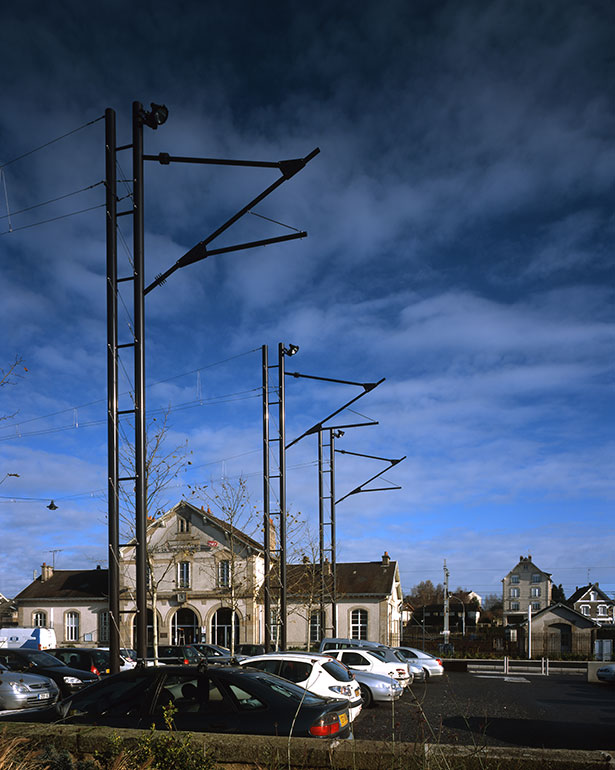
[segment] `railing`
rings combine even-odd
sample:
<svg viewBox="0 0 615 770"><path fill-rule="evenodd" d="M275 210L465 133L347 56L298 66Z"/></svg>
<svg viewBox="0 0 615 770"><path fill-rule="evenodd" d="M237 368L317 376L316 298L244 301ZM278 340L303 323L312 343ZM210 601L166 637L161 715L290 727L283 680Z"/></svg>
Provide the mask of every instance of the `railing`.
<svg viewBox="0 0 615 770"><path fill-rule="evenodd" d="M551 674L587 674L587 661L573 661L551 660L545 657L538 659L516 659L506 656L502 659L467 659L467 671L472 672L491 671L506 674L522 673L547 676Z"/></svg>

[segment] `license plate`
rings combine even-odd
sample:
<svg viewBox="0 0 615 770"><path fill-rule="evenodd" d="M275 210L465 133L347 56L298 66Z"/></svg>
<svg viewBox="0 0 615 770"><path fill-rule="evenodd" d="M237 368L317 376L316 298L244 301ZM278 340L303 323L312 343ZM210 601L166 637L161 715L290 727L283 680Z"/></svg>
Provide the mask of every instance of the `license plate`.
<svg viewBox="0 0 615 770"><path fill-rule="evenodd" d="M50 696L50 694L48 693L39 693L38 695L38 699L42 700L44 699L48 699Z"/></svg>
<svg viewBox="0 0 615 770"><path fill-rule="evenodd" d="M344 727L348 724L348 716L344 713L345 714L340 714L340 724L343 728Z"/></svg>

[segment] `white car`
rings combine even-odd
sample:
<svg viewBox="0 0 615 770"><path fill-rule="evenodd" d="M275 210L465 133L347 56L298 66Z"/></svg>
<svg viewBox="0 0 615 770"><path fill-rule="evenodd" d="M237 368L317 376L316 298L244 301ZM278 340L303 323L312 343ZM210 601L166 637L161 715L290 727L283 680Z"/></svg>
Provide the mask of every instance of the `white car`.
<svg viewBox="0 0 615 770"><path fill-rule="evenodd" d="M322 697L347 700L350 719L351 722L358 716L362 707L361 687L346 666L341 664L331 656L317 653L285 652L274 652L262 655L250 657L240 661L240 665L259 669L279 676L295 683L313 693Z"/></svg>
<svg viewBox="0 0 615 770"><path fill-rule="evenodd" d="M407 688L412 680L407 663L402 661L388 649L359 647L348 649L329 650L327 654L335 658L351 669L366 671L391 677Z"/></svg>
<svg viewBox="0 0 615 770"><path fill-rule="evenodd" d="M425 673L426 680L434 676L441 676L444 672L442 661L434 656L419 649L404 646L394 648L394 650L400 653L409 663L421 665Z"/></svg>

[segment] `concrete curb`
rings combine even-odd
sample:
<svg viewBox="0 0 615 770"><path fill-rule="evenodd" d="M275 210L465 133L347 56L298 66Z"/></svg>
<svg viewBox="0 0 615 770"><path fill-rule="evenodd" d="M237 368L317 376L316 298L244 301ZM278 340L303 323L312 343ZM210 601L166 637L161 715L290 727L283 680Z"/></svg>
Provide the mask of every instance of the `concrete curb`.
<svg viewBox="0 0 615 770"><path fill-rule="evenodd" d="M218 770L349 770L498 770L615 770L615 751L582 751L487 747L480 748L439 744L396 743L373 741L323 741L306 738L288 738L260 736L228 735L193 733L194 742L212 751ZM104 750L105 743L113 736L131 744L148 731L96 727L54 726L23 723L6 723L0 726L0 735L10 738L17 736L28 739L36 749L51 745L67 750L76 757L85 757Z"/></svg>

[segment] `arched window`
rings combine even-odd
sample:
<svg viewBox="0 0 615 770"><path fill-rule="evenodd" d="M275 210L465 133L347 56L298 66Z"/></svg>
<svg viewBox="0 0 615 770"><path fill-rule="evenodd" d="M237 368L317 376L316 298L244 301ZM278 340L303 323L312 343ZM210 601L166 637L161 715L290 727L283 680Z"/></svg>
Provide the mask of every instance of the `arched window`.
<svg viewBox="0 0 615 770"><path fill-rule="evenodd" d="M32 623L34 627L47 627L47 613L44 611L35 611L32 616Z"/></svg>
<svg viewBox="0 0 615 770"><path fill-rule="evenodd" d="M180 608L173 616L171 622L171 636L172 644L192 644L200 641L200 629L198 617L190 608Z"/></svg>
<svg viewBox="0 0 615 770"><path fill-rule="evenodd" d="M234 643L238 645L239 639L239 619L237 613L232 612L230 608L220 608L213 616L211 622L211 632L210 639L212 643L225 647L230 647L231 637L231 633L234 632Z"/></svg>
<svg viewBox="0 0 615 770"><path fill-rule="evenodd" d="M75 611L70 611L65 613L65 629L64 638L66 642L74 642L79 641L80 635L80 620L79 613Z"/></svg>
<svg viewBox="0 0 615 770"><path fill-rule="evenodd" d="M351 616L351 638L355 639L368 640L368 614L366 610L362 609L357 609L352 611Z"/></svg>

